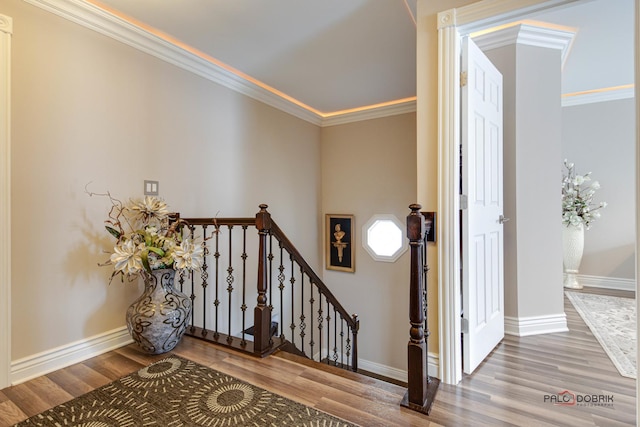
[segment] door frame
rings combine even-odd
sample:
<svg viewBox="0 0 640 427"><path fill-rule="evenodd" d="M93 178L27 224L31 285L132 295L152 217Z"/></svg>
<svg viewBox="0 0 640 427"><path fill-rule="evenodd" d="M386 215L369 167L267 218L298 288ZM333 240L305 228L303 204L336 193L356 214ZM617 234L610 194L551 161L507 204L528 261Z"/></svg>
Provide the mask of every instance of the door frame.
<svg viewBox="0 0 640 427"><path fill-rule="evenodd" d="M437 14L438 46L438 206L440 226L438 230L438 290L439 344L440 380L447 384L456 384L462 380L462 347L461 342L460 247L459 195L460 191L460 162L459 158L461 111L459 76L460 72L461 38L476 31L523 18L530 14L577 2L581 0L483 0L463 7L447 10Z"/></svg>
<svg viewBox="0 0 640 427"><path fill-rule="evenodd" d="M12 18L0 14L0 76L4 76L0 80L0 350L0 389L10 386L11 342L11 167L11 138L10 129L11 121L10 109L11 105L10 98L10 76L11 66L10 62L11 52Z"/></svg>

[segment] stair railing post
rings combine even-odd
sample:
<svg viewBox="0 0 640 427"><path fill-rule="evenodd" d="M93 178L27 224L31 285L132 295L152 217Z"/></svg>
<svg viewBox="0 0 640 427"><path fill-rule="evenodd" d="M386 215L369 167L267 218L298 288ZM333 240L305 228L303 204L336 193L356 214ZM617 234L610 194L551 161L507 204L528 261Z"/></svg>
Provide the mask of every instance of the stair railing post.
<svg viewBox="0 0 640 427"><path fill-rule="evenodd" d="M257 285L257 304L254 310L254 353L260 355L265 354L270 347L271 311L267 303L268 275L267 262L268 264L268 252L267 239L271 231L271 215L267 210L268 206L265 204L260 204L260 210L256 215L256 226L259 236L258 272Z"/></svg>
<svg viewBox="0 0 640 427"><path fill-rule="evenodd" d="M426 227L424 218L420 211L422 207L418 204L409 205L411 212L407 217L407 236L410 242L410 254L411 258L409 311L410 323L410 338L408 344L408 390L400 405L428 414L439 383L436 379L432 380L428 373L428 349L425 337L425 314L423 298L425 286L423 282L424 272L424 260L423 256Z"/></svg>

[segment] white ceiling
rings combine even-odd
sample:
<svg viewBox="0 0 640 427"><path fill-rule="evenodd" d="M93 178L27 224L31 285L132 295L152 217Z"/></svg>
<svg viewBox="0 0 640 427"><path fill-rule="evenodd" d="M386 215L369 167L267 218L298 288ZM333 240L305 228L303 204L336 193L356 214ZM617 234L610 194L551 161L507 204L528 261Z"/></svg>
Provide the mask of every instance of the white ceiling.
<svg viewBox="0 0 640 427"><path fill-rule="evenodd" d="M108 0L90 1L159 31L300 102L308 109L320 115L416 97L416 0L162 0ZM583 0L576 5L529 17L534 20L573 27L578 30L563 70L563 93L583 91L633 83L633 50L634 0Z"/></svg>

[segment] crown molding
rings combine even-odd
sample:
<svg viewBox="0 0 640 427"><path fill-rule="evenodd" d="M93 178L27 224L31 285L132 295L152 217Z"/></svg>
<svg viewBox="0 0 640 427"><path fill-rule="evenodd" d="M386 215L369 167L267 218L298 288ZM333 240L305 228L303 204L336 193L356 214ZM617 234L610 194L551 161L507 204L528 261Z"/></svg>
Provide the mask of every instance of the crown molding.
<svg viewBox="0 0 640 427"><path fill-rule="evenodd" d="M616 88L589 93L575 94L577 95L567 94L562 95L561 107L567 107L595 103L619 100L633 98L635 97L635 87L625 87L623 88Z"/></svg>
<svg viewBox="0 0 640 427"><path fill-rule="evenodd" d="M326 117L322 120L321 127L326 127L350 123L360 121L379 118L396 115L414 112L416 111L416 100L412 100L396 104L353 112L339 114L334 116Z"/></svg>
<svg viewBox="0 0 640 427"><path fill-rule="evenodd" d="M522 23L513 26L480 35L473 37L473 41L484 51L498 48L510 45L519 44L553 49L557 49L561 51L562 61L563 66L573 43L575 36L575 32L540 26L526 23Z"/></svg>
<svg viewBox="0 0 640 427"><path fill-rule="evenodd" d="M323 127L416 111L415 101L388 106L378 107L367 110L331 115L324 115L303 107L287 98L278 95L251 81L246 79L203 57L172 43L94 5L82 0L23 0L28 3L130 46L199 76L315 125ZM0 14L0 30L3 22Z"/></svg>
<svg viewBox="0 0 640 427"><path fill-rule="evenodd" d="M26 2L128 45L204 78L278 109L306 121L320 126L322 122L322 117L241 77L210 61L171 43L89 3L79 0L25 0Z"/></svg>

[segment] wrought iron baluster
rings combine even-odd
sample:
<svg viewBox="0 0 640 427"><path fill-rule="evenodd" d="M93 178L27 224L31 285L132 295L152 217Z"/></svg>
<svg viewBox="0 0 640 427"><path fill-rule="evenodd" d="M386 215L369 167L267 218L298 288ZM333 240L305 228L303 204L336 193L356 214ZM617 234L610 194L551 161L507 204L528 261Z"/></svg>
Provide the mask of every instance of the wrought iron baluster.
<svg viewBox="0 0 640 427"><path fill-rule="evenodd" d="M352 336L352 346L348 345L348 352L351 351L351 357L350 362L351 368L354 372L358 372L358 349L357 336L359 329L359 322L357 313L352 315L353 324L355 325L351 330L350 339Z"/></svg>
<svg viewBox="0 0 640 427"><path fill-rule="evenodd" d="M330 356L330 346L331 318L331 307L329 299L327 298L326 300L327 304L327 314L326 318L327 322L327 355L326 360L327 358L327 364L330 364L331 357Z"/></svg>
<svg viewBox="0 0 640 427"><path fill-rule="evenodd" d="M290 280L291 286L291 326L290 324L291 331L291 342L295 347L295 331L296 327L295 322L295 301L294 294L295 294L294 290L295 286L294 285L296 280L295 277L294 260L292 255L290 255L291 265L291 276Z"/></svg>
<svg viewBox="0 0 640 427"><path fill-rule="evenodd" d="M311 296L309 301L310 305L310 334L311 332L309 345L310 347L310 357L313 361L314 354L314 350L313 352L314 346L314 310L313 312L314 304L314 294L313 292L314 288L314 284L310 277L310 292Z"/></svg>
<svg viewBox="0 0 640 427"><path fill-rule="evenodd" d="M334 305L334 341L333 354L333 358L334 366L337 366L338 355L337 350L337 335L338 337L337 330L337 320L338 320L336 307Z"/></svg>
<svg viewBox="0 0 640 427"><path fill-rule="evenodd" d="M193 271L190 272L191 284L191 293L190 297L192 305L190 306L195 307L195 301L196 297L195 292L195 275ZM195 332L195 310L191 310L191 333ZM195 227L189 227L190 231L190 238L194 241Z"/></svg>
<svg viewBox="0 0 640 427"><path fill-rule="evenodd" d="M286 277L284 273L285 268L283 264L284 260L283 259L283 247L282 243L279 244L280 250L280 264L278 270L279 270L278 279L279 283L280 299L280 337L283 341L285 337L284 330L284 305L283 296L285 287L284 282Z"/></svg>
<svg viewBox="0 0 640 427"><path fill-rule="evenodd" d="M246 250L246 238L247 226L243 224L242 228L243 232L243 251L241 256L242 260L242 303L241 307L242 315L242 334L241 345L245 346L246 344L245 334L246 326L246 312L247 308L246 301L246 260L248 256Z"/></svg>
<svg viewBox="0 0 640 427"><path fill-rule="evenodd" d="M322 360L322 346L323 324L323 320L322 297L322 293L319 288L318 292L319 294L319 307L317 312L318 316L317 321L318 319L318 333L319 341L318 345L319 351L319 358L318 362Z"/></svg>
<svg viewBox="0 0 640 427"><path fill-rule="evenodd" d="M306 324L305 322L306 318L304 314L304 273L301 266L300 268L301 282L301 314L299 318L300 320L300 331L301 343L300 348L303 354L306 355L304 348L304 339L306 335Z"/></svg>
<svg viewBox="0 0 640 427"><path fill-rule="evenodd" d="M341 336L340 345L340 360L341 368L344 368L345 365L344 360L344 320L341 315L340 318L340 338Z"/></svg>
<svg viewBox="0 0 640 427"><path fill-rule="evenodd" d="M228 295L228 305L227 309L228 313L228 327L227 342L231 343L233 339L231 332L232 312L231 308L232 306L232 295L234 278L233 273L234 270L232 264L232 233L233 225L228 225L229 237L229 265L227 269L228 274L226 280L228 285L227 289Z"/></svg>
<svg viewBox="0 0 640 427"><path fill-rule="evenodd" d="M269 281L268 288L269 288L268 293L268 306L271 313L273 313L274 306L273 305L273 297L272 293L273 287L273 261L274 257L273 252L273 236L271 233L269 236L269 250L268 259L269 263L268 274ZM271 324L269 327L271 331Z"/></svg>
<svg viewBox="0 0 640 427"><path fill-rule="evenodd" d="M214 338L217 340L219 337L219 307L220 303L219 296L219 260L220 256L219 247L219 238L220 228L216 223L215 230L215 252L214 256L215 260L215 298L214 303L215 319L215 323Z"/></svg>
<svg viewBox="0 0 640 427"><path fill-rule="evenodd" d="M207 336L208 332L206 328L207 303L206 292L208 284L208 271L207 258L209 251L207 244L206 234L207 230L207 225L202 225L203 233L203 247L204 251L203 258L203 264L201 268L201 274L203 293L203 314L202 329L201 333L203 337Z"/></svg>

